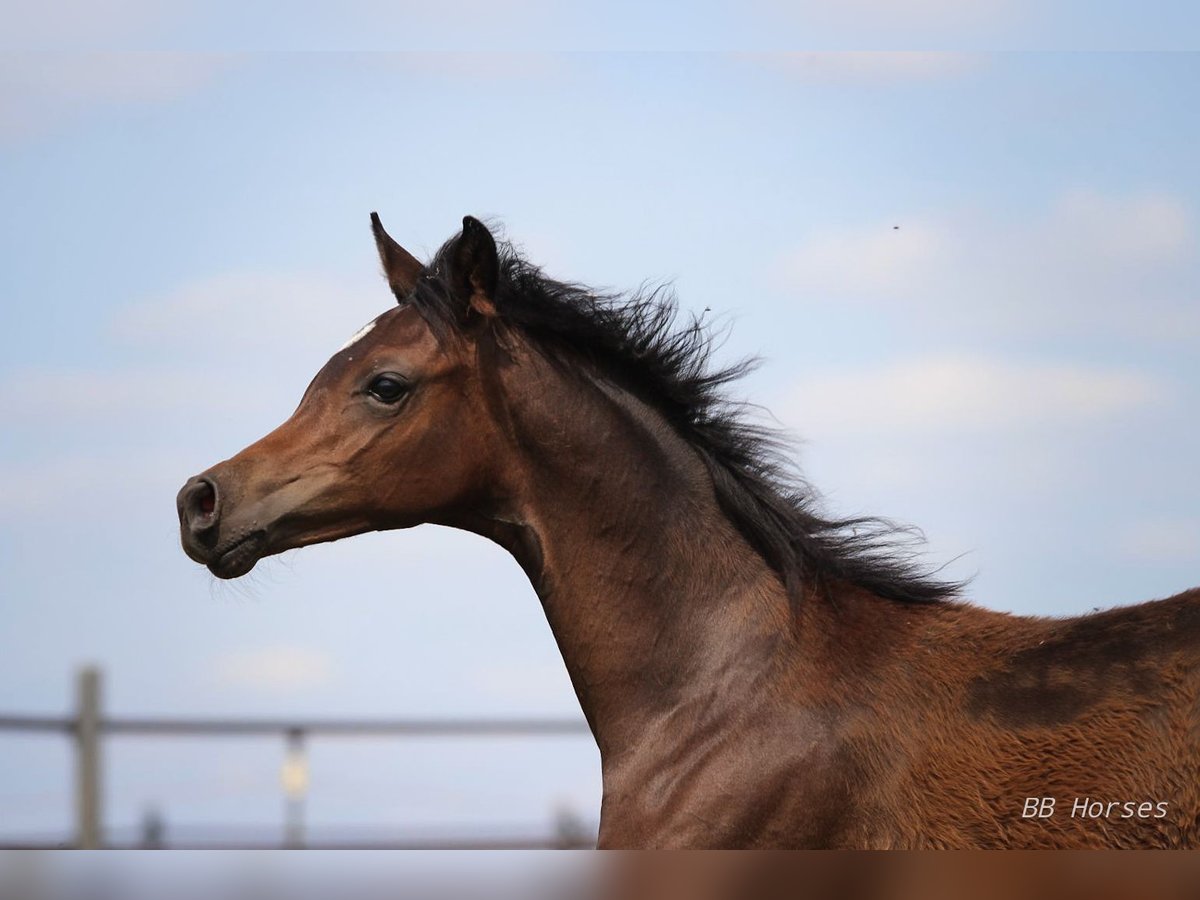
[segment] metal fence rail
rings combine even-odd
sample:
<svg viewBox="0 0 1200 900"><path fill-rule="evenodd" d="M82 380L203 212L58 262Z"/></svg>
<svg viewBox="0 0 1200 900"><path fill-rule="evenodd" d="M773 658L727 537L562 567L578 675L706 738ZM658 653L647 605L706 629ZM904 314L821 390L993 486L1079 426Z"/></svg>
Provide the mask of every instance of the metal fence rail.
<svg viewBox="0 0 1200 900"><path fill-rule="evenodd" d="M583 720L550 718L390 719L248 719L144 717L107 717L103 715L101 673L91 666L80 671L77 681L75 714L70 716L0 715L0 731L56 733L72 737L75 747L75 847L85 849L132 845L125 842L106 842L103 830L102 793L102 739L108 735L173 736L185 737L280 736L286 747L282 776L286 798L286 830L282 842L196 842L194 846L221 847L375 846L397 848L522 848L585 845L583 836L562 828L557 838L499 837L493 840L426 840L305 843L303 807L308 785L306 744L309 736L443 738L590 736L590 730Z"/></svg>
<svg viewBox="0 0 1200 900"><path fill-rule="evenodd" d="M334 736L393 737L508 737L590 735L586 721L570 719L512 719L502 718L374 720L366 719L226 719L155 717L111 717L97 720L97 729L106 734L162 736L214 736L285 735L296 732ZM55 732L70 734L78 730L78 717L0 715L0 730Z"/></svg>

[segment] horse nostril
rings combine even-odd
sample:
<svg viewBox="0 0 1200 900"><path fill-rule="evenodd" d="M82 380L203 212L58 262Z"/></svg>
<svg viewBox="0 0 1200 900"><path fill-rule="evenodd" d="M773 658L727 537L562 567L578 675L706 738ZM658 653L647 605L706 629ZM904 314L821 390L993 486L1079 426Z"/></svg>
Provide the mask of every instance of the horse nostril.
<svg viewBox="0 0 1200 900"><path fill-rule="evenodd" d="M209 530L216 524L219 495L215 483L207 478L200 477L195 479L185 487L180 496L180 511L189 530L195 534Z"/></svg>

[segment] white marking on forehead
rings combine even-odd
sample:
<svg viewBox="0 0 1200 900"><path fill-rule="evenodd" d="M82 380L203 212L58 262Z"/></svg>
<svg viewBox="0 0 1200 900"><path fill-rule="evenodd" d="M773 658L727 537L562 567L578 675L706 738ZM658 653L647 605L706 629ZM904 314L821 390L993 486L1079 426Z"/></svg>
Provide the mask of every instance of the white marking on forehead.
<svg viewBox="0 0 1200 900"><path fill-rule="evenodd" d="M371 331L375 326L377 320L373 320L361 328L354 334L338 349L338 353L345 351L355 344Z"/></svg>

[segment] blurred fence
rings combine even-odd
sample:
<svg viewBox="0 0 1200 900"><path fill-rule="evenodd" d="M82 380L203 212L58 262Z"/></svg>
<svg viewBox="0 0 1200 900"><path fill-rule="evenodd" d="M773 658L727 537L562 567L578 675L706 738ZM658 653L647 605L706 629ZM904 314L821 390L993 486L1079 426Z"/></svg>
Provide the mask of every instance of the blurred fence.
<svg viewBox="0 0 1200 900"><path fill-rule="evenodd" d="M103 714L101 674L97 668L84 668L77 678L75 714L61 717L0 714L0 731L59 733L73 740L75 756L75 833L73 842L39 844L7 842L0 836L0 849L65 846L86 849L113 847L175 847L194 846L231 848L370 847L401 849L536 849L586 847L594 844L594 836L571 814L560 815L553 828L541 835L395 840L382 841L360 840L309 842L305 836L304 803L308 790L307 744L312 737L326 736L377 738L451 738L591 736L586 722L574 719L408 719L384 720L322 719L211 719L108 717ZM167 842L160 819L151 815L138 841L106 841L103 811L102 742L107 735L203 737L278 735L285 747L280 779L286 811L284 831L278 841L219 839L191 842Z"/></svg>

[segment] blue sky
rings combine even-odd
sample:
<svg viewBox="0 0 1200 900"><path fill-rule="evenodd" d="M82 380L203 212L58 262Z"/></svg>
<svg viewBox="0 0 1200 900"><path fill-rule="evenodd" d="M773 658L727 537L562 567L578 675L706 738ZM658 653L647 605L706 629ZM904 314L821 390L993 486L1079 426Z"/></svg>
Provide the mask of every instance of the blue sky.
<svg viewBox="0 0 1200 900"><path fill-rule="evenodd" d="M534 51L549 48L578 51L647 50L653 51L808 50L1194 50L1200 14L1187 0L1147 0L1134 9L1119 0L842 0L837 4L811 0L749 0L736 4L712 0L653 3L619 0L556 3L551 0L445 0L437 4L400 0L344 0L334 6L314 0L298 0L285 6L229 0L112 0L102 5L74 2L52 5L19 0L13 6L2 46L19 49L222 50L343 50Z"/></svg>
<svg viewBox="0 0 1200 900"><path fill-rule="evenodd" d="M102 664L114 714L371 716L576 713L575 700L536 599L513 561L480 538L429 528L307 549L261 565L245 584L220 585L179 551L172 498L185 478L254 440L288 416L313 373L348 334L388 306L366 219L377 208L395 238L422 256L452 233L465 213L493 217L551 273L612 287L673 278L685 309L710 308L730 329L723 356L763 355L766 364L739 388L799 437L802 468L836 511L882 513L923 527L932 561L975 579L968 596L982 606L1054 616L1168 595L1200 583L1200 487L1197 483L1200 310L1198 55L1177 53L547 54L8 54L0 57L0 288L0 712L65 711L75 665ZM545 824L558 804L594 817L600 796L597 757L586 739L540 743L316 742L310 815L315 828ZM273 826L280 818L274 741L112 741L108 819L128 829L149 802L163 806L170 828L210 825ZM60 740L0 735L0 836L67 831L70 756ZM153 23L129 2L131 42L210 47L202 30ZM731 50L750 43L711 27Z"/></svg>

